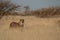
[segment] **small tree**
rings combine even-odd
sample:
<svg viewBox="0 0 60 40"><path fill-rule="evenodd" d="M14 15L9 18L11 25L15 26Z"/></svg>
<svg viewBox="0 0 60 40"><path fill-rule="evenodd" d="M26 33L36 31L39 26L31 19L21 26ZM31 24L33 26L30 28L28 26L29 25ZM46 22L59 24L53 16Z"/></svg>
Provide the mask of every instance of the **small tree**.
<svg viewBox="0 0 60 40"><path fill-rule="evenodd" d="M20 5L17 5L10 2L12 1L1 1L0 4L0 19L5 15L9 15L10 12L16 10L17 10L18 7L20 7Z"/></svg>
<svg viewBox="0 0 60 40"><path fill-rule="evenodd" d="M28 15L30 11L30 7L28 6L24 6L25 10L25 15Z"/></svg>

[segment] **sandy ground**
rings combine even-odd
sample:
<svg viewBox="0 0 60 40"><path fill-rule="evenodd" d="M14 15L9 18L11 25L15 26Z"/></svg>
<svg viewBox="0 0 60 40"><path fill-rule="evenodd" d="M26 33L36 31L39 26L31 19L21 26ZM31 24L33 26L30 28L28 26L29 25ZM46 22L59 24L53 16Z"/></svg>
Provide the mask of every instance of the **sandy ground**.
<svg viewBox="0 0 60 40"><path fill-rule="evenodd" d="M39 18L32 16L8 16L8 19L5 15L4 19L3 17L1 21L0 19L0 40L60 40L60 25L58 21L59 19L60 21L60 18ZM19 21L22 17L25 21L24 26L22 33L21 31L19 28L17 29L18 28L14 29L9 29L9 26L11 25L9 25L12 21L16 22L20 22Z"/></svg>

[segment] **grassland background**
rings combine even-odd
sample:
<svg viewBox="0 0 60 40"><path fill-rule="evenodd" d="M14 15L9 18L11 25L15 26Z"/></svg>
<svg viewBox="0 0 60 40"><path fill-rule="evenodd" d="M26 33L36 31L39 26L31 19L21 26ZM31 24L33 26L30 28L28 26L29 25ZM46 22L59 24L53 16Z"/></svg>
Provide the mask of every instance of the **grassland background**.
<svg viewBox="0 0 60 40"><path fill-rule="evenodd" d="M5 15L0 21L0 40L60 40L60 25L58 21L59 19L60 21L60 18L59 17L55 18L57 17L53 18L39 18L32 16L8 16L8 19ZM22 17L25 21L24 26L22 33L21 31L17 29L12 29L14 30L10 29L9 30L9 25L12 21L16 22L20 21L18 20L21 19Z"/></svg>

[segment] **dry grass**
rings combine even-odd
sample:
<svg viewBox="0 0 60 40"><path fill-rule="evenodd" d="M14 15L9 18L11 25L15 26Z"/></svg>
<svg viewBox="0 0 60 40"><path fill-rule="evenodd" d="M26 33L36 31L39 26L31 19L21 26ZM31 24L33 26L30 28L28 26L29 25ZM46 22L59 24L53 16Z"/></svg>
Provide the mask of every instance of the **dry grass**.
<svg viewBox="0 0 60 40"><path fill-rule="evenodd" d="M1 21L0 19L0 40L60 40L60 24L58 22L60 19L60 18L37 18L33 16L9 16L8 18L4 17L4 19L3 17ZM21 29L17 30L19 29L15 29L11 30L13 29L10 30L9 28L9 24L13 21L18 22L20 18L21 19L22 18L25 19L25 25L22 32L19 30ZM5 18L6 18L6 19L5 20ZM59 25L58 26L58 24L59 24Z"/></svg>

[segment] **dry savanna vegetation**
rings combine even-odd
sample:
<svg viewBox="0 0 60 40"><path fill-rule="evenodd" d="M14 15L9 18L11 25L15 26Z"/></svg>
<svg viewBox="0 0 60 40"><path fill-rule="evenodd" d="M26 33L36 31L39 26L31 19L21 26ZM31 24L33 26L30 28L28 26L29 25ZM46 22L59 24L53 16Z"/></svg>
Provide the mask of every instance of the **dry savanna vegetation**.
<svg viewBox="0 0 60 40"><path fill-rule="evenodd" d="M8 19L5 15L2 19L1 21L0 19L0 40L60 40L60 17L58 18L38 18L34 16L9 16ZM20 28L21 27L16 28L14 27L11 29L9 29L11 21L12 22L19 22L19 21L22 17L25 21L24 26L22 29L22 32Z"/></svg>
<svg viewBox="0 0 60 40"><path fill-rule="evenodd" d="M18 5L16 7L16 4L9 3L11 2L9 1L4 2L6 1L2 2L0 2L0 40L60 40L60 7L52 7L44 8L37 10L31 11L33 10L29 11L29 6L25 6L24 8L26 9L24 13L23 14L19 14L14 12L18 7L22 7ZM21 20L22 18L22 22ZM13 12L12 13L12 11L13 11Z"/></svg>
<svg viewBox="0 0 60 40"><path fill-rule="evenodd" d="M53 17L58 15L59 17L60 13L60 6L55 6L57 7L52 7L44 8L37 10L34 11L33 14L34 15L38 17L40 17L44 18L45 16L45 18L49 17Z"/></svg>

